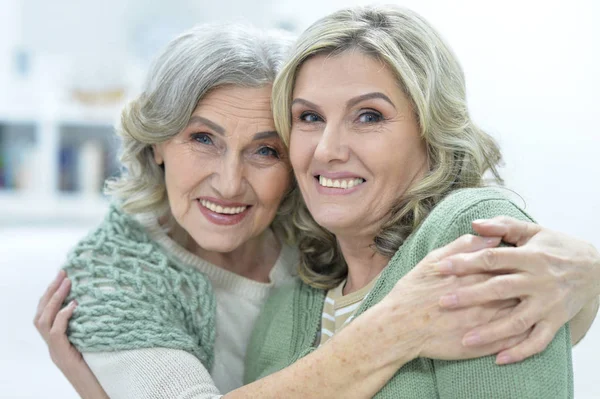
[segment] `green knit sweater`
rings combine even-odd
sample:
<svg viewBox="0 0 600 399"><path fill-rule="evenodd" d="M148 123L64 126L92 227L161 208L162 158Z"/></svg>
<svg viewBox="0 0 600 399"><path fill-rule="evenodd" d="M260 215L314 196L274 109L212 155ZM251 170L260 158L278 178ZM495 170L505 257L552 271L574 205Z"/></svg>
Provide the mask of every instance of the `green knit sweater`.
<svg viewBox="0 0 600 399"><path fill-rule="evenodd" d="M494 356L462 361L444 361L421 358L411 361L400 369L375 397L382 398L450 398L454 399L471 398L573 398L573 382L570 335L568 327L564 325L544 352L517 364L502 366L494 365ZM325 292L297 282L291 286L281 288L270 297L256 325L247 355L245 379L248 383L282 369L313 350L319 328ZM431 251L447 244L464 234L472 233L471 224L473 220L505 215L524 220L532 220L529 216L508 200L499 191L492 189L467 189L453 193L436 206L419 228L408 238L393 257L370 293L357 311L357 316L382 299L393 287L396 281L400 279Z"/></svg>
<svg viewBox="0 0 600 399"><path fill-rule="evenodd" d="M142 226L116 206L111 206L108 214L99 227L79 243L70 254L64 268L72 282L72 288L68 301L76 298L79 304L69 324L68 337L80 352L99 352L161 347L184 350L193 354L210 370L214 357L213 348L215 336L215 301L210 283L202 273L177 261L151 239Z"/></svg>

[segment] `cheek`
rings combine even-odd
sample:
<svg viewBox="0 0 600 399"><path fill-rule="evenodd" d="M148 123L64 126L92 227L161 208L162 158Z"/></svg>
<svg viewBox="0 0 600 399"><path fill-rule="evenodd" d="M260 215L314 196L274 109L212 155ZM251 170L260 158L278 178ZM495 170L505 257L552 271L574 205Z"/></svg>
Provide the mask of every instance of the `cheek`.
<svg viewBox="0 0 600 399"><path fill-rule="evenodd" d="M189 151L174 151L166 155L164 163L165 171L165 182L169 196L173 199L184 196L194 189L211 174L214 167L214 163L197 154Z"/></svg>
<svg viewBox="0 0 600 399"><path fill-rule="evenodd" d="M311 137L297 133L295 135L292 131L290 142L290 148L289 153L291 166L295 172L299 174L307 169L310 164L316 145L312 142Z"/></svg>

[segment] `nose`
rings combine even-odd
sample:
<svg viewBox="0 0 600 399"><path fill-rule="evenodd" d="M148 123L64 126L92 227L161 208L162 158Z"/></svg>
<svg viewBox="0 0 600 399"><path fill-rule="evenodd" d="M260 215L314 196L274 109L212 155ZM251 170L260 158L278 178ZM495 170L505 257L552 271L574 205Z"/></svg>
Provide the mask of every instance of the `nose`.
<svg viewBox="0 0 600 399"><path fill-rule="evenodd" d="M345 162L349 159L349 149L346 142L345 143L346 137L343 127L330 124L325 126L325 127L320 138L314 154L315 159L323 163L336 162L334 161Z"/></svg>
<svg viewBox="0 0 600 399"><path fill-rule="evenodd" d="M213 187L223 199L234 199L243 193L244 183L244 170L243 165L238 156L234 154L230 154L230 156L223 157L218 173L215 174L213 180Z"/></svg>

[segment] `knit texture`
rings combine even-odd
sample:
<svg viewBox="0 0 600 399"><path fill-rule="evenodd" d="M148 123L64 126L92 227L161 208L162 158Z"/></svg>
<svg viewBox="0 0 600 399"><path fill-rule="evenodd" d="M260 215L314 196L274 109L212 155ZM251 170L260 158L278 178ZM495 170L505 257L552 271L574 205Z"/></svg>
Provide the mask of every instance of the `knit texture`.
<svg viewBox="0 0 600 399"><path fill-rule="evenodd" d="M159 347L184 350L194 355L210 370L214 360L215 320L215 299L210 283L203 274L173 258L151 238L139 223L113 205L102 224L78 244L70 254L64 268L72 282L72 288L68 300L76 299L79 305L69 323L68 337L80 352L104 352Z"/></svg>
<svg viewBox="0 0 600 399"><path fill-rule="evenodd" d="M524 398L573 398L573 378L569 326L563 326L545 351L520 363L503 366L496 366L494 356L462 361L443 361L424 358L415 359L401 368L375 397L380 398ZM314 350L325 296L324 291L311 288L299 281L280 289L270 297L256 325L247 355L245 381L248 383L282 369ZM447 244L464 234L473 233L471 226L473 220L504 215L527 221L533 220L496 189L464 189L451 194L437 206L415 232L400 247L357 312L357 316L381 300L401 278L431 251Z"/></svg>
<svg viewBox="0 0 600 399"><path fill-rule="evenodd" d="M148 348L143 349L109 352L88 352L83 354L85 360L109 397L113 399L128 399L132 398L141 399L159 398L166 399L214 399L222 397L207 370L199 364L197 358L188 352L164 348Z"/></svg>

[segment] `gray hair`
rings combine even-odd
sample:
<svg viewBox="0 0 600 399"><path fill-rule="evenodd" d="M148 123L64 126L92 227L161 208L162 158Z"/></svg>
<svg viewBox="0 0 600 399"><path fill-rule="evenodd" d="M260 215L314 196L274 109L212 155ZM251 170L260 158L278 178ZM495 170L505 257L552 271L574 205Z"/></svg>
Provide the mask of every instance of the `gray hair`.
<svg viewBox="0 0 600 399"><path fill-rule="evenodd" d="M283 62L293 38L282 32L274 31L263 31L244 25L200 25L184 33L170 42L151 66L143 92L123 109L117 131L122 140L120 160L124 169L121 176L106 183L105 193L119 200L124 211L131 214L150 212L163 216L170 215L163 168L154 162L152 145L167 141L184 129L199 101L213 89L227 85L250 87L259 87L272 84Z"/></svg>
<svg viewBox="0 0 600 399"><path fill-rule="evenodd" d="M397 77L398 85L411 100L422 138L426 145L430 169L424 178L412 184L395 205L374 240L373 249L390 258L440 200L454 190L485 185L484 173L489 172L496 183L503 183L497 169L502 155L495 141L471 120L466 101L466 88L463 72L454 54L434 28L424 19L412 11L392 6L370 6L344 9L329 15L316 22L300 36L289 59L276 79L273 89L273 108L275 125L285 144L289 143L291 128L291 102L297 72L305 61L319 54L335 55L352 50L357 50L384 62ZM347 267L333 234L318 225L313 219L301 198L297 198L293 219L294 225L298 230L301 259L299 275L307 284L324 289L335 287L346 277Z"/></svg>

